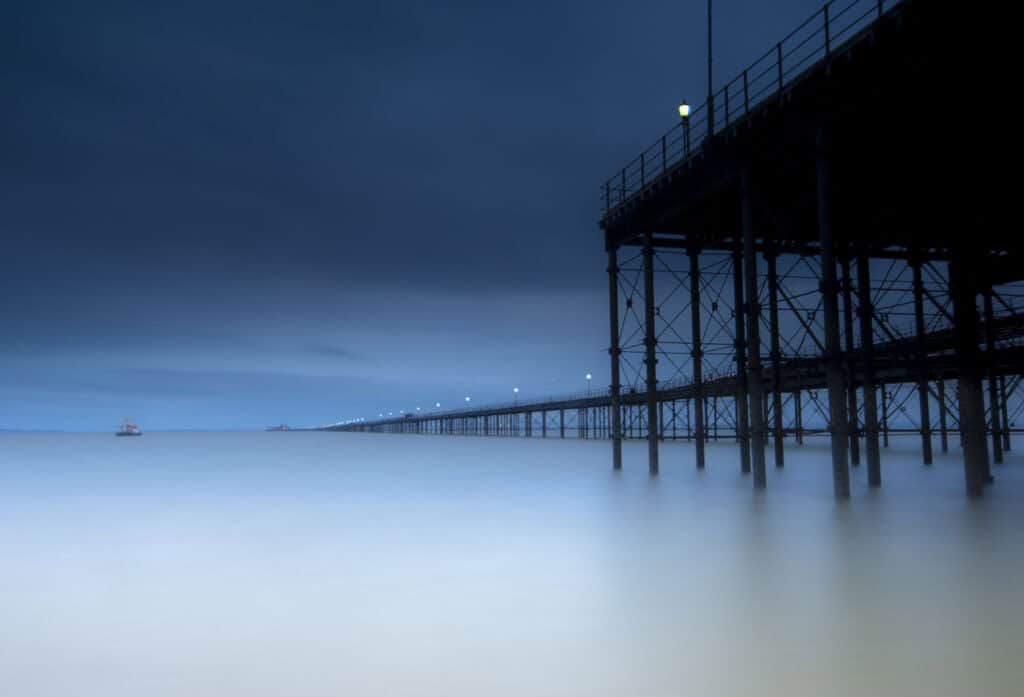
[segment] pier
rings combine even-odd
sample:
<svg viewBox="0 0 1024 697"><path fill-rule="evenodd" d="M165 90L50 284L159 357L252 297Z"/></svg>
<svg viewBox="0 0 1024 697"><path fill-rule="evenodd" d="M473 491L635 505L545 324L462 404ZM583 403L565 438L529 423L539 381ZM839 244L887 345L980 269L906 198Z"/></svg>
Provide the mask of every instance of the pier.
<svg viewBox="0 0 1024 697"><path fill-rule="evenodd" d="M988 18L962 4L917 1L838 0L828 3L699 105L681 111L678 123L601 184L600 225L607 257L611 377L609 389L544 401L421 414L330 427L350 431L608 439L612 446L612 467L622 467L621 441L634 437L647 441L649 472L658 475L661 441L680 438L694 442L694 467L705 467L704 443L724 438L738 442L738 466L758 489L767 486L767 466L784 467L786 447L815 436L830 440L834 496L850 495L850 468L864 465L870 486L882 485L881 453L897 433L919 438L922 463L931 465L934 451L962 448L966 493L981 496L1012 441L1023 406L1021 383L1024 372L1024 251L1019 233L1005 229L1016 212L1005 175L993 171L993 159L1006 144L983 101L999 92L1001 58L982 39Z"/></svg>

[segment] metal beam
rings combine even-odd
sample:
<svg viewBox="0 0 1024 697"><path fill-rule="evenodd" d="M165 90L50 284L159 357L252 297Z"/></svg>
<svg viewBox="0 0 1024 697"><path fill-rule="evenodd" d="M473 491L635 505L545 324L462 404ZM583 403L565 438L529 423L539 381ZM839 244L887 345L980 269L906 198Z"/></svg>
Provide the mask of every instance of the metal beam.
<svg viewBox="0 0 1024 697"><path fill-rule="evenodd" d="M777 255L774 246L766 254L769 304L770 347L773 379L772 407L775 466L781 469L784 465L784 427L782 401L782 384L780 338L778 297Z"/></svg>
<svg viewBox="0 0 1024 697"><path fill-rule="evenodd" d="M832 210L831 168L828 138L823 126L818 128L816 140L816 168L818 215L822 270L821 290L823 298L825 333L825 367L828 390L834 493L837 498L844 499L850 496L849 468L847 460L848 430L839 338L838 291L834 250L835 246L833 233Z"/></svg>
<svg viewBox="0 0 1024 697"><path fill-rule="evenodd" d="M1003 463L1002 432L1000 421L1000 402L995 369L995 350L994 321L992 298L992 290L990 286L983 294L986 330L985 335L989 398L993 463L999 464Z"/></svg>
<svg viewBox="0 0 1024 697"><path fill-rule="evenodd" d="M610 329L610 346L609 350L611 365L610 405L611 413L611 433L613 457L613 470L622 470L622 446L620 400L620 358L621 352L619 332L618 275L617 250L613 248L608 251L609 297ZM542 436L546 438L547 424L546 410L543 414Z"/></svg>
<svg viewBox="0 0 1024 697"><path fill-rule="evenodd" d="M753 473L753 484L755 488L764 488L766 483L765 443L766 433L764 407L765 399L761 362L760 329L760 310L757 259L754 241L753 198L750 170L745 170L741 180L741 211L745 278L746 282L746 302L744 308L747 324L748 379L751 434L751 462Z"/></svg>
<svg viewBox="0 0 1024 697"><path fill-rule="evenodd" d="M986 440L984 406L978 363L977 328L978 320L976 302L977 287L971 262L968 258L954 257L949 266L950 287L953 298L957 344L960 426L964 449L965 487L969 497L981 496L987 477L988 457Z"/></svg>
<svg viewBox="0 0 1024 697"><path fill-rule="evenodd" d="M646 233L643 251L644 260L645 308L645 348L647 403L647 415L649 470L651 476L657 475L659 470L658 454L658 418L656 393L657 387L656 331L655 320L656 315L654 277L654 251L651 242L651 234Z"/></svg>
<svg viewBox="0 0 1024 697"><path fill-rule="evenodd" d="M855 466L860 464L859 432L857 415L858 409L855 374L853 361L855 345L854 336L854 315L852 297L852 283L849 254L843 254L840 261L842 272L842 286L845 348L848 358L846 374L847 382L846 386L850 457L851 464Z"/></svg>
<svg viewBox="0 0 1024 697"><path fill-rule="evenodd" d="M864 404L864 434L869 486L881 486L879 439L876 405L876 391L874 373L873 338L873 307L870 282L870 259L862 255L857 259L859 316L860 324L861 358L861 380Z"/></svg>
<svg viewBox="0 0 1024 697"><path fill-rule="evenodd" d="M688 250L690 266L690 288L692 378L694 388L693 407L693 429L695 444L696 467L702 470L705 466L705 429L702 362L703 354L702 345L700 273L699 260L699 248L693 247Z"/></svg>
<svg viewBox="0 0 1024 697"><path fill-rule="evenodd" d="M924 294L921 268L922 264L920 257L916 257L910 261L913 273L913 289L915 324L917 345L917 378L919 401L919 412L921 423L922 456L924 464L931 465L933 461L932 450L929 401L927 352L926 341L926 329L923 305Z"/></svg>
<svg viewBox="0 0 1024 697"><path fill-rule="evenodd" d="M745 474L751 471L748 412L748 379L746 361L746 347L743 311L744 305L742 250L737 246L732 253L734 292L734 358L736 365L736 435L740 448L741 472ZM717 412L715 416L717 424Z"/></svg>

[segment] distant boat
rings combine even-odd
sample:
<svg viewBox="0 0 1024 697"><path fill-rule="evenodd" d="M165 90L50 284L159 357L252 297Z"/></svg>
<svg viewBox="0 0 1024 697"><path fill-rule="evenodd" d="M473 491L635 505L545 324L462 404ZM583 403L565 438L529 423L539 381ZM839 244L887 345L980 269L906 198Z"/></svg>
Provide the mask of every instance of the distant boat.
<svg viewBox="0 0 1024 697"><path fill-rule="evenodd" d="M127 421L121 425L120 429L116 432L115 436L141 436L142 432L137 424Z"/></svg>
<svg viewBox="0 0 1024 697"><path fill-rule="evenodd" d="M282 424L277 426L273 426L266 429L268 431L289 431L290 427L286 424Z"/></svg>

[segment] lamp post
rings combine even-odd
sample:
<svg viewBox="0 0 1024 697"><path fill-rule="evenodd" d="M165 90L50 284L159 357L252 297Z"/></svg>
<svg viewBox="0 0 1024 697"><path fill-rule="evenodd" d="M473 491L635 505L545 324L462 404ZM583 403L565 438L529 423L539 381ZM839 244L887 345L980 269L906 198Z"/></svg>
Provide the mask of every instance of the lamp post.
<svg viewBox="0 0 1024 697"><path fill-rule="evenodd" d="M440 402L436 402L435 404L435 408L440 409L441 405Z"/></svg>
<svg viewBox="0 0 1024 697"><path fill-rule="evenodd" d="M684 99L679 106L678 110L681 120L683 135L683 140L684 158L688 158L690 154L690 124L689 120L690 112L690 107Z"/></svg>
<svg viewBox="0 0 1024 697"><path fill-rule="evenodd" d="M589 373L586 374L587 386L587 395L589 396L591 392L591 383L592 375Z"/></svg>
<svg viewBox="0 0 1024 697"><path fill-rule="evenodd" d="M519 389L518 387L514 387L513 391L514 393L514 405L517 405L517 401Z"/></svg>
<svg viewBox="0 0 1024 697"><path fill-rule="evenodd" d="M708 87L707 110L707 128L708 136L714 135L714 102L712 68L712 0L708 0L707 4L708 52Z"/></svg>

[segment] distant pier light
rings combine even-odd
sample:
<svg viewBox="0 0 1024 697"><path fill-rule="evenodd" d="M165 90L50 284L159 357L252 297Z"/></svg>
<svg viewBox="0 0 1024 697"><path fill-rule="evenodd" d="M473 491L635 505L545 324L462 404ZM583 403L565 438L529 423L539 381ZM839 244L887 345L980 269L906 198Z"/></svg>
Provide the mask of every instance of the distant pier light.
<svg viewBox="0 0 1024 697"><path fill-rule="evenodd" d="M465 397L465 402L469 403L470 401L470 397L468 396Z"/></svg>
<svg viewBox="0 0 1024 697"><path fill-rule="evenodd" d="M519 391L519 387L515 387L513 388L514 396L514 402L517 403L517 399Z"/></svg>
<svg viewBox="0 0 1024 697"><path fill-rule="evenodd" d="M587 393L589 394L591 390L591 383L592 375L589 373L586 374L587 388Z"/></svg>
<svg viewBox="0 0 1024 697"><path fill-rule="evenodd" d="M435 404L435 408L440 408L441 406L440 402L436 402Z"/></svg>
<svg viewBox="0 0 1024 697"><path fill-rule="evenodd" d="M684 119L688 119L690 115L690 107L684 99L679 106L678 109L679 116Z"/></svg>

